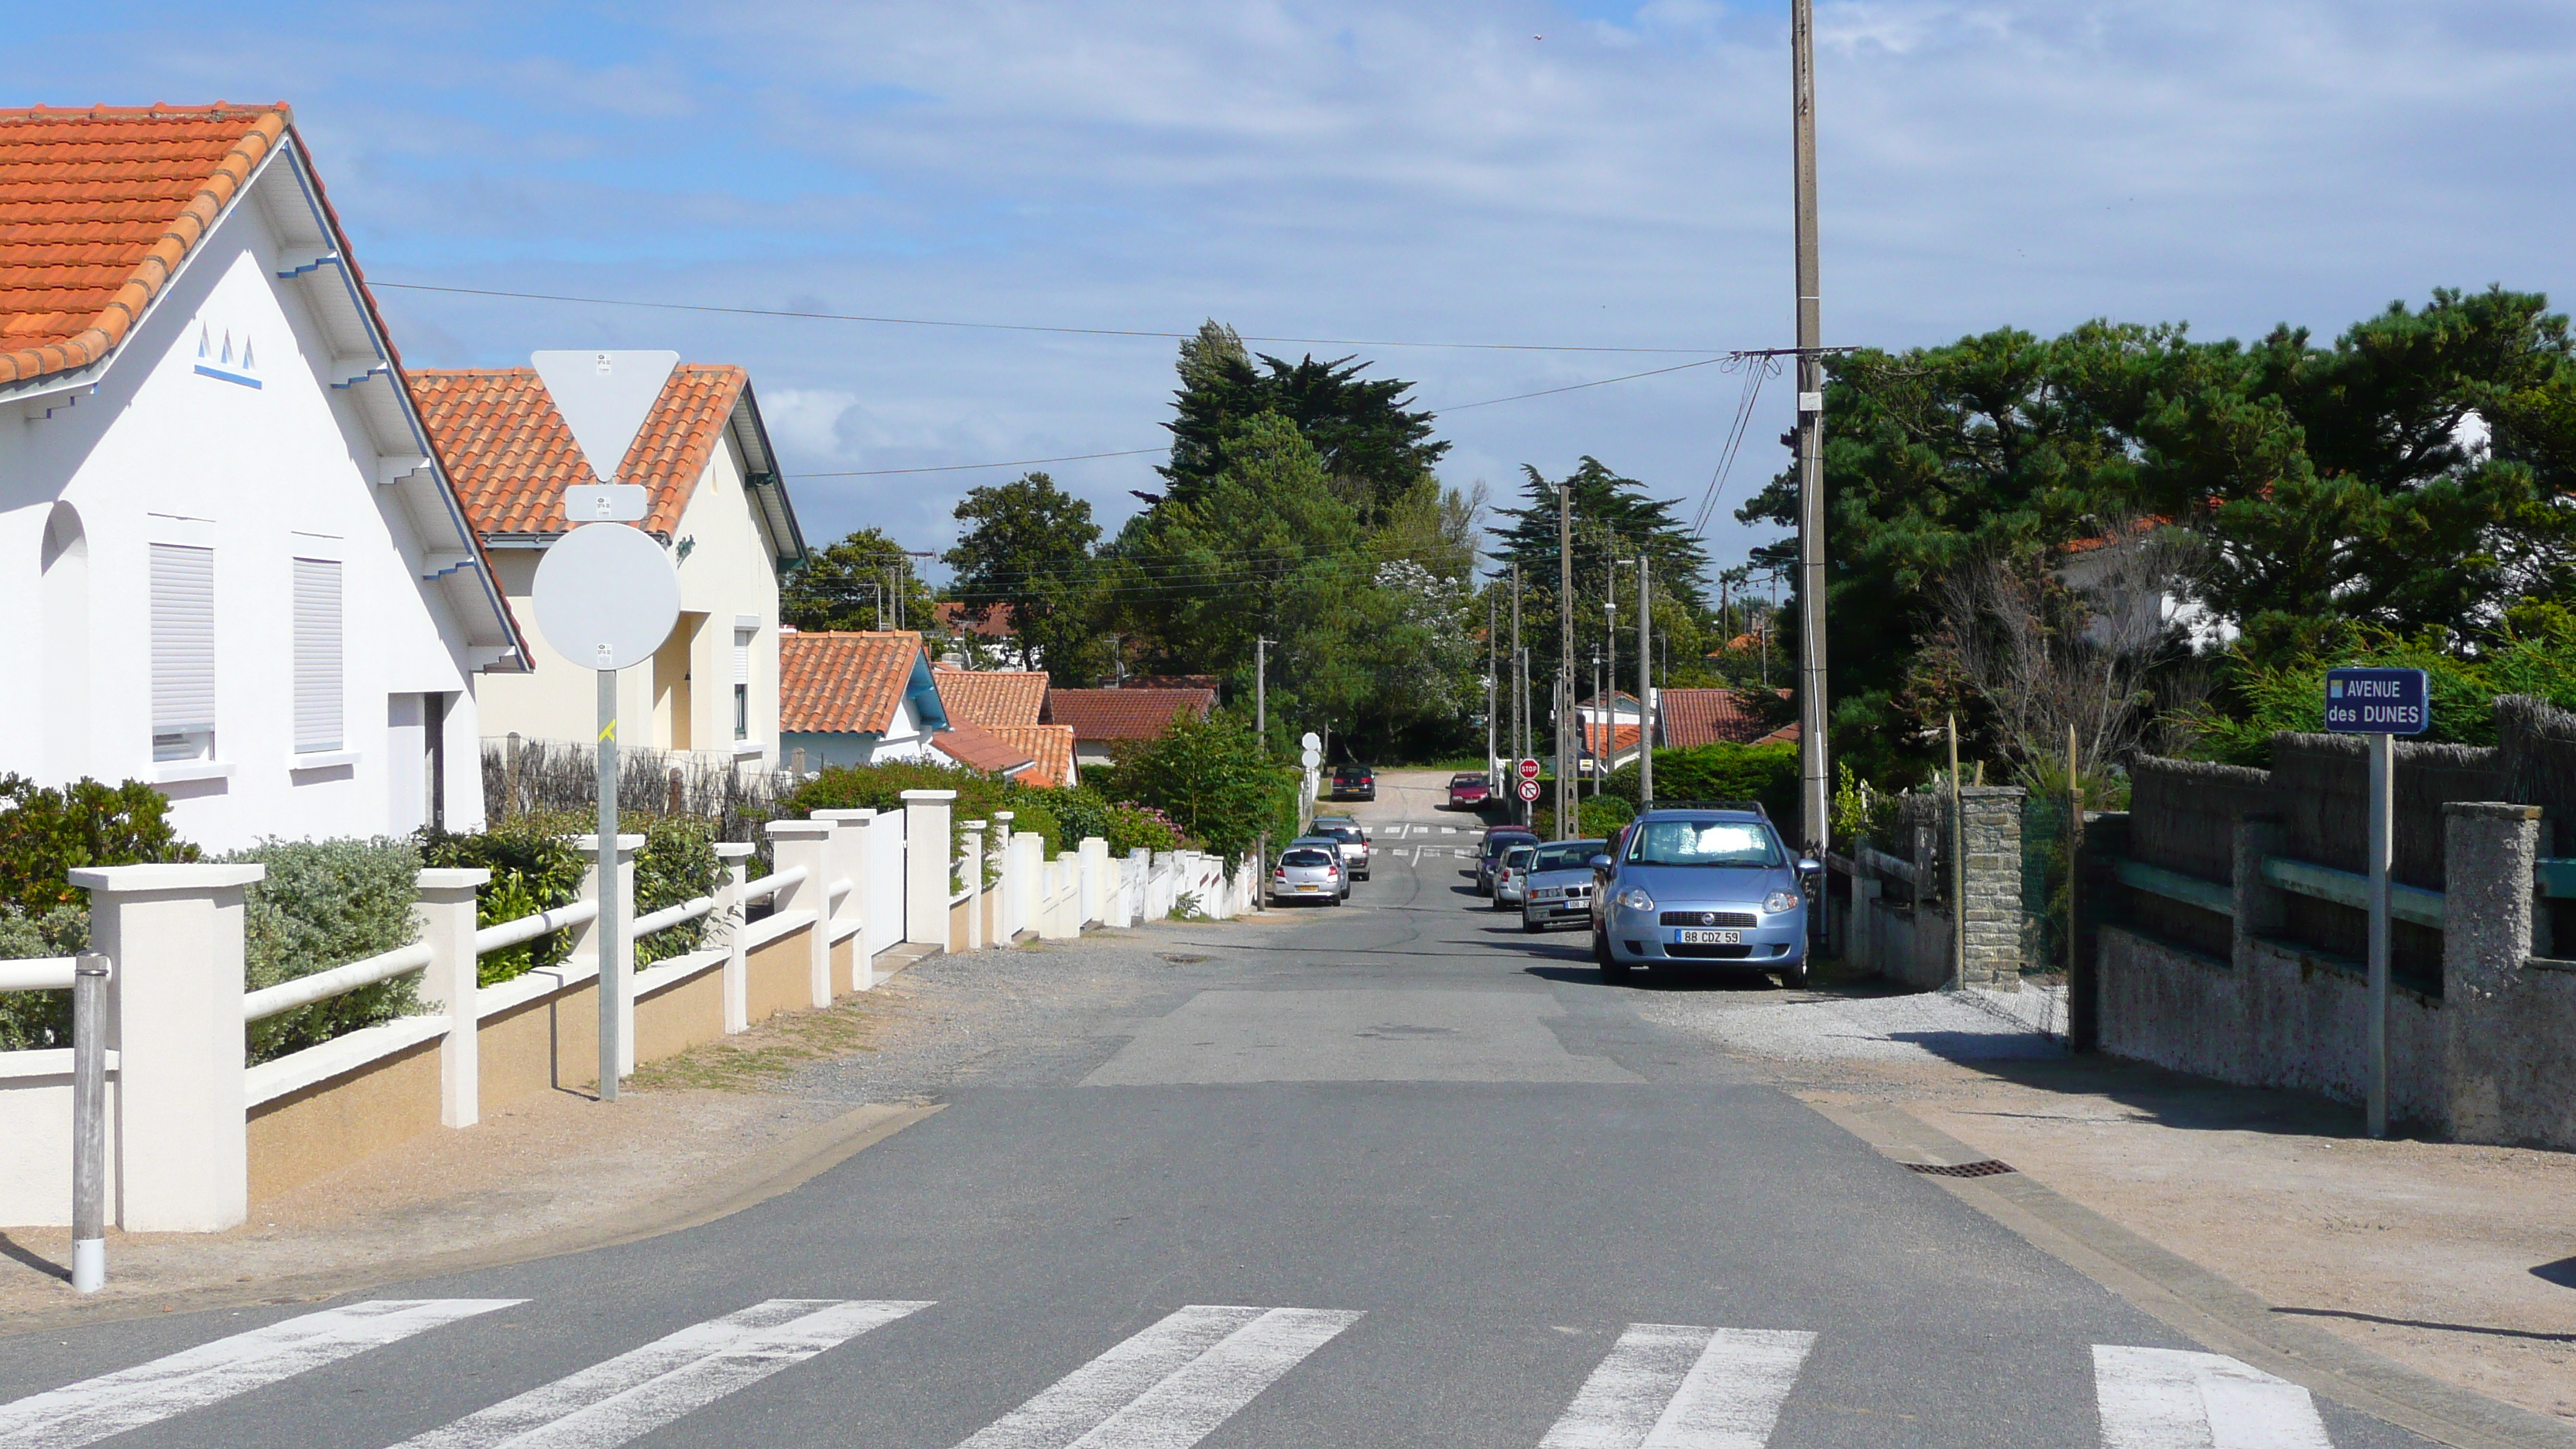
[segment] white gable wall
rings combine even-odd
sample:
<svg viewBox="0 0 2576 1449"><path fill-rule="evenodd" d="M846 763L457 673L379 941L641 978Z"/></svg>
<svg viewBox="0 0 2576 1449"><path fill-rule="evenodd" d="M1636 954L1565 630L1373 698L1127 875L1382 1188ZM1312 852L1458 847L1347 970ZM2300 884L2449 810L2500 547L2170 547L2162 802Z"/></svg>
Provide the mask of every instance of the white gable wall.
<svg viewBox="0 0 2576 1449"><path fill-rule="evenodd" d="M210 850L245 845L261 837L360 836L411 830L426 816L421 695L443 696L447 749L445 807L451 829L482 821L474 696L464 629L447 601L423 588L424 549L394 491L377 485L378 457L417 445L377 438L353 392L331 387L338 365L314 318L276 275L311 258L284 255L256 188L296 186L282 148L202 242L110 361L94 392L0 405L0 607L25 623L0 642L0 766L54 785L84 776L155 781L172 799L177 831ZM216 728L211 762L156 765L151 730L149 546L156 542L213 548ZM295 557L337 560L342 574L342 750L299 761L294 757L292 587ZM86 551L85 579L41 576L47 524L77 516ZM200 328L251 349L256 388L197 371ZM394 388L382 371L353 387ZM86 652L61 647L74 634L86 636Z"/></svg>
<svg viewBox="0 0 2576 1449"><path fill-rule="evenodd" d="M779 587L774 559L755 522L755 505L745 486L743 461L729 434L721 440L682 513L672 544L689 541L687 557L677 560L682 616L673 640L657 660L619 672L620 741L630 746L737 753L745 764L779 761ZM531 592L542 549L496 546L492 557L504 591L530 634L535 670L527 675L489 677L484 681L482 726L486 735L584 741L597 736L596 674L556 654L536 626ZM751 641L748 738L737 743L733 730L734 642L738 619L757 621Z"/></svg>

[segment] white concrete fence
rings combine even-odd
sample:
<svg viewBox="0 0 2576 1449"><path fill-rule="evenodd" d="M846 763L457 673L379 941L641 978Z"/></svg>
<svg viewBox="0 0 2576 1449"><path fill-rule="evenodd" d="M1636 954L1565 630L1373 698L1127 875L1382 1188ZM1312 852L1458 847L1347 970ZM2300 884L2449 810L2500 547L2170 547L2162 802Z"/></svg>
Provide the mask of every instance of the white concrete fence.
<svg viewBox="0 0 2576 1449"><path fill-rule="evenodd" d="M1258 869L1191 852L1113 856L1097 837L1050 861L1039 839L967 821L965 857L948 859L953 791L906 791L902 811L838 810L769 824L775 871L747 880L751 844L718 845L725 873L715 893L635 918L633 861L645 838L621 834L611 882L589 871L576 902L541 914L478 928L476 894L488 871L431 868L418 876L419 941L393 951L255 991L244 990L244 892L265 874L258 864L141 865L73 871L71 883L90 892L93 950L108 957L106 1187L111 1219L124 1231L219 1231L245 1222L249 1205L426 1130L469 1128L494 1106L544 1091L595 1087L600 893L616 890L633 925L609 974L622 1047L619 1073L741 1030L782 1010L828 1006L932 952L1077 937L1086 923L1123 927L1168 917L1185 896L1206 916L1225 918L1258 906ZM0 1054L0 1226L62 1225L72 1220L73 1052L67 1048ZM414 972L427 1010L259 1064L247 1062L246 1024ZM568 959L487 988L476 980L481 956L566 929L574 934ZM703 948L637 971L634 941L700 919L710 924ZM70 988L73 960L0 960L0 991Z"/></svg>

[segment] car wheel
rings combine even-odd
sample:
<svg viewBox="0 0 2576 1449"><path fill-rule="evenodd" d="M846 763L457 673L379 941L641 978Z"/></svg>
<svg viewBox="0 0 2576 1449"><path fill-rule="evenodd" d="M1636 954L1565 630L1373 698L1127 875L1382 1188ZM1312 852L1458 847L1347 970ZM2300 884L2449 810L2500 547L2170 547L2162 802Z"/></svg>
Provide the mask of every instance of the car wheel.
<svg viewBox="0 0 2576 1449"><path fill-rule="evenodd" d="M1807 962L1802 958L1797 964L1777 973L1781 986L1789 990L1803 990L1809 985L1810 975Z"/></svg>
<svg viewBox="0 0 2576 1449"><path fill-rule="evenodd" d="M1543 933L1546 928L1544 923L1530 918L1524 911L1522 928L1526 934L1536 934Z"/></svg>
<svg viewBox="0 0 2576 1449"><path fill-rule="evenodd" d="M1347 897L1337 894L1328 898L1327 904L1337 908L1345 902Z"/></svg>
<svg viewBox="0 0 2576 1449"><path fill-rule="evenodd" d="M1622 981L1627 978L1630 968L1628 964L1618 961L1613 954L1606 933L1596 931L1593 937L1593 959L1607 981Z"/></svg>

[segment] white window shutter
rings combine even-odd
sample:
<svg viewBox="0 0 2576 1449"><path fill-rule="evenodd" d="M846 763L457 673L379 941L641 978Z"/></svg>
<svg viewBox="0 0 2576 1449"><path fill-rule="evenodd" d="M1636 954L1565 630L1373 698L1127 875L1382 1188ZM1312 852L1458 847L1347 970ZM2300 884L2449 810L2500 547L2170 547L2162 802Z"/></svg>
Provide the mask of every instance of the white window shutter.
<svg viewBox="0 0 2576 1449"><path fill-rule="evenodd" d="M343 704L342 565L336 561L297 558L293 562L294 753L303 754L338 751L343 745Z"/></svg>
<svg viewBox="0 0 2576 1449"><path fill-rule="evenodd" d="M751 663L752 643L757 630L737 628L734 634L733 667L733 683L746 685L751 682Z"/></svg>
<svg viewBox="0 0 2576 1449"><path fill-rule="evenodd" d="M152 728L156 737L212 733L215 712L213 589L212 548L155 543L150 546Z"/></svg>

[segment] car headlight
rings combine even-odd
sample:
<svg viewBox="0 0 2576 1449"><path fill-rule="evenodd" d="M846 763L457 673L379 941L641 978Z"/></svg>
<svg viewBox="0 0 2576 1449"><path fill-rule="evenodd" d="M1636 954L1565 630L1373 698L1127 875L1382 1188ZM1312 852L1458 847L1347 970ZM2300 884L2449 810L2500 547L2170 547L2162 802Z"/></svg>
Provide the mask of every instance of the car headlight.
<svg viewBox="0 0 2576 1449"><path fill-rule="evenodd" d="M1652 911L1655 907L1655 901L1642 887L1625 890L1617 898L1618 903L1624 907L1637 911Z"/></svg>
<svg viewBox="0 0 2576 1449"><path fill-rule="evenodd" d="M1787 890L1775 890L1767 895L1761 903L1762 910L1767 914L1779 914L1788 912L1798 907L1803 899L1799 893Z"/></svg>

